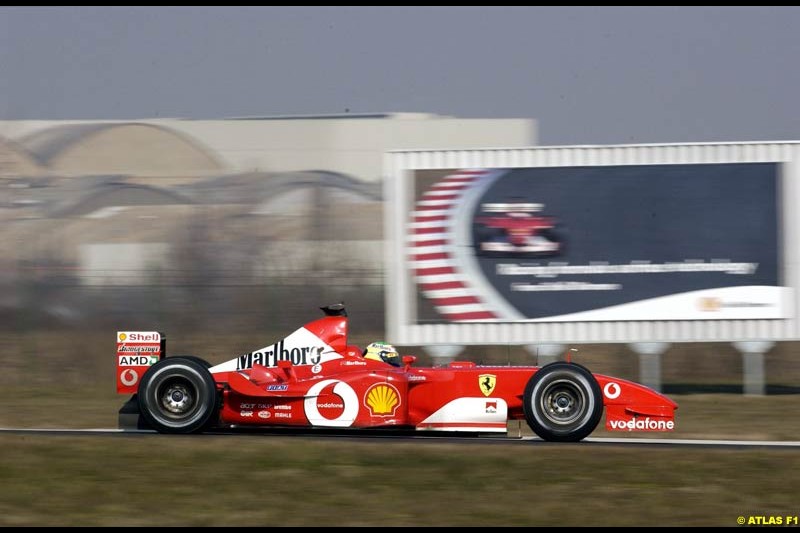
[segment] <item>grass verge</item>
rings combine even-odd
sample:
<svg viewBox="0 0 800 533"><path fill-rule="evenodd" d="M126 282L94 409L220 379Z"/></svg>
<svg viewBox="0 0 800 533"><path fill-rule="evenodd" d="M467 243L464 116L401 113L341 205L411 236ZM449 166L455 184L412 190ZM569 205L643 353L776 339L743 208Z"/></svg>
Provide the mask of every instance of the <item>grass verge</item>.
<svg viewBox="0 0 800 533"><path fill-rule="evenodd" d="M546 445L450 443L442 441L390 442L380 439L321 440L309 437L241 436L114 436L100 437L1 435L0 444L4 452L0 460L0 524L7 526L386 526L397 525L470 526L590 525L629 526L648 525L723 526L736 524L737 517L754 515L795 516L798 512L800 453L784 450L654 449L639 447L622 448L576 444Z"/></svg>

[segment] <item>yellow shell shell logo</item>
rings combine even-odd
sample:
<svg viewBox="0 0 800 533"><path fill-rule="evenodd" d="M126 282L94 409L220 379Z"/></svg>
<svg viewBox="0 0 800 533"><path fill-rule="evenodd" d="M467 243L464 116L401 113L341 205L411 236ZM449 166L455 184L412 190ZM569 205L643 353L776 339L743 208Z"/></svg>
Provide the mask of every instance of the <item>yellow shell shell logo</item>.
<svg viewBox="0 0 800 533"><path fill-rule="evenodd" d="M120 333L119 336L119 340L121 341L125 341L127 337L128 336L124 333Z"/></svg>
<svg viewBox="0 0 800 533"><path fill-rule="evenodd" d="M400 403L399 393L395 387L389 384L375 384L367 392L365 396L365 403L373 416L380 415L384 415L393 416Z"/></svg>

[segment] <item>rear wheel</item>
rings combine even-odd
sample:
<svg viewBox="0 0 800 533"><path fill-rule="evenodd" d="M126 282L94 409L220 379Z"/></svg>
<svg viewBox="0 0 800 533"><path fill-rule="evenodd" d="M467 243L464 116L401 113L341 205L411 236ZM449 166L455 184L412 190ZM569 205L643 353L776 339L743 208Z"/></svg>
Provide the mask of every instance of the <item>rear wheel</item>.
<svg viewBox="0 0 800 533"><path fill-rule="evenodd" d="M141 414L150 426L162 433L193 433L201 430L211 422L216 412L216 386L213 378L204 365L193 358L169 357L160 361L148 369L140 383L137 395Z"/></svg>
<svg viewBox="0 0 800 533"><path fill-rule="evenodd" d="M179 358L191 360L196 362L200 364L205 368L211 368L212 365L208 362L200 357L196 356L188 355L180 355L176 356L170 356L174 358Z"/></svg>
<svg viewBox="0 0 800 533"><path fill-rule="evenodd" d="M534 432L544 440L567 442L580 441L594 431L602 416L603 404L602 395L599 385L589 370L582 366L573 363L557 362L543 367L532 376L524 390L523 403L526 420Z"/></svg>

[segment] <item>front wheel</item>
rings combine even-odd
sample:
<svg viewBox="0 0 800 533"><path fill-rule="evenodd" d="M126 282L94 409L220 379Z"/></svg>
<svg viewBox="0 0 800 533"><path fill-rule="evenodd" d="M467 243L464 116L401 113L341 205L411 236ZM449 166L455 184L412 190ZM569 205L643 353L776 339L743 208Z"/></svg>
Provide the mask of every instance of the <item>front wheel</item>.
<svg viewBox="0 0 800 533"><path fill-rule="evenodd" d="M573 442L580 441L594 431L602 415L603 403L601 390L596 380L589 370L575 363L556 362L543 367L532 376L525 389L523 399L524 414L531 429L541 438L548 441Z"/></svg>
<svg viewBox="0 0 800 533"><path fill-rule="evenodd" d="M161 433L191 433L199 431L208 425L216 412L216 386L213 378L205 366L193 358L169 357L160 361L148 369L138 387L138 401L141 414L149 425Z"/></svg>

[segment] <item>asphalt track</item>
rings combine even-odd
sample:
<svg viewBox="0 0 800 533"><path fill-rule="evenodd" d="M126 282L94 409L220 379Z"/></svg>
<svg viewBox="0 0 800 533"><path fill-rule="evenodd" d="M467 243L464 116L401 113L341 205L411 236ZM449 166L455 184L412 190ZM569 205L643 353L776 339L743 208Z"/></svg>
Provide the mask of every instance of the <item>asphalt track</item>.
<svg viewBox="0 0 800 533"><path fill-rule="evenodd" d="M704 439L618 438L601 438L589 437L578 443L565 443L547 442L535 436L467 436L404 434L391 434L352 430L347 432L337 431L301 431L288 429L276 430L233 429L224 431L209 431L191 438L203 438L238 435L285 438L307 437L317 439L322 438L330 440L341 439L367 440L372 439L453 443L486 444L509 444L541 446L622 446L679 448L684 447L763 448L800 449L800 441L708 440ZM0 428L0 434L37 435L53 437L60 436L90 436L105 437L116 436L150 438L171 438L179 436L162 435L152 430L120 429L16 428Z"/></svg>

